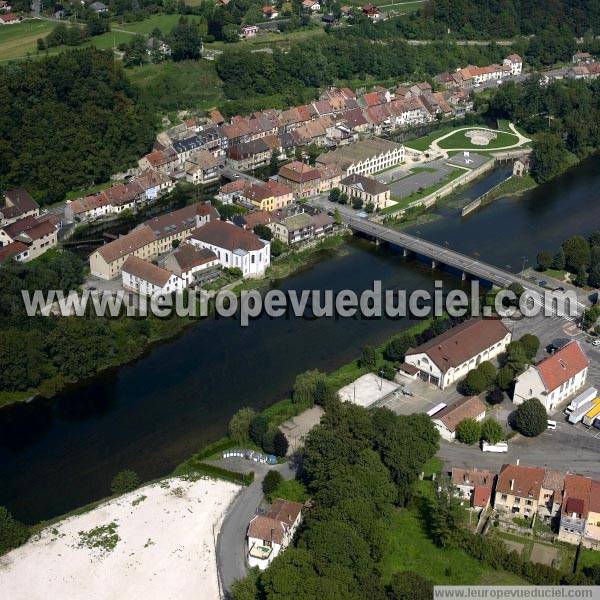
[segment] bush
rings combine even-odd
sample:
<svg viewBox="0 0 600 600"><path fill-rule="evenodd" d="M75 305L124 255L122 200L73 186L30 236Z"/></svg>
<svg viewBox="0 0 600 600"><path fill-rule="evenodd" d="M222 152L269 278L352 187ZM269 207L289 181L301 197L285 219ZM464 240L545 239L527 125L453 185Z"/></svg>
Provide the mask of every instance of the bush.
<svg viewBox="0 0 600 600"><path fill-rule="evenodd" d="M362 351L359 360L359 366L364 368L371 369L375 369L377 362L377 352L373 347L369 346L365 346Z"/></svg>
<svg viewBox="0 0 600 600"><path fill-rule="evenodd" d="M538 253L537 258L538 268L540 271L544 271L551 267L553 261L553 257L551 253L546 251L542 251Z"/></svg>
<svg viewBox="0 0 600 600"><path fill-rule="evenodd" d="M134 490L140 485L140 479L136 472L132 470L123 470L117 474L111 483L110 489L113 494L124 494Z"/></svg>
<svg viewBox="0 0 600 600"><path fill-rule="evenodd" d="M433 584L419 574L411 571L403 571L393 575L390 582L386 588L386 595L389 600L430 600L433 596Z"/></svg>
<svg viewBox="0 0 600 600"><path fill-rule="evenodd" d="M527 400L517 407L514 417L514 426L520 433L528 437L534 437L540 435L547 427L547 414L545 409L541 402L536 398L532 398Z"/></svg>
<svg viewBox="0 0 600 600"><path fill-rule="evenodd" d="M469 372L463 381L461 387L461 392L465 395L477 395L483 392L488 386L488 382L486 376L478 368Z"/></svg>
<svg viewBox="0 0 600 600"><path fill-rule="evenodd" d="M25 543L29 537L29 530L27 526L13 518L10 512L4 507L0 505L0 555L1 555Z"/></svg>
<svg viewBox="0 0 600 600"><path fill-rule="evenodd" d="M262 486L262 490L265 496L270 496L277 488L283 480L283 478L279 471L274 470L270 470L266 475L263 481Z"/></svg>
<svg viewBox="0 0 600 600"><path fill-rule="evenodd" d="M258 414L251 420L249 432L251 440L258 445L262 445L263 439L268 429L268 421L264 415Z"/></svg>
<svg viewBox="0 0 600 600"><path fill-rule="evenodd" d="M492 405L496 405L502 403L504 399L504 395L503 391L498 386L490 390L486 397L487 402Z"/></svg>
<svg viewBox="0 0 600 600"><path fill-rule="evenodd" d="M515 374L513 370L510 366L504 366L498 370L496 378L496 384L500 390L508 391L510 388L514 379Z"/></svg>
<svg viewBox="0 0 600 600"><path fill-rule="evenodd" d="M384 355L386 359L394 361L400 361L404 360L405 352L411 347L415 345L416 341L414 336L408 333L401 333L391 339L385 347L384 351Z"/></svg>
<svg viewBox="0 0 600 600"><path fill-rule="evenodd" d="M282 431L278 429L273 438L273 444L274 454L279 457L285 457L289 447L288 441L285 435Z"/></svg>
<svg viewBox="0 0 600 600"><path fill-rule="evenodd" d="M252 408L246 407L241 409L240 409L234 414L229 423L229 435L234 442L241 445L248 442L250 439L250 426L255 416L255 412Z"/></svg>
<svg viewBox="0 0 600 600"><path fill-rule="evenodd" d="M493 364L489 361L484 361L479 365L478 370L483 376L486 382L486 388L489 388L493 383L495 379L496 375L496 369Z"/></svg>
<svg viewBox="0 0 600 600"><path fill-rule="evenodd" d="M531 334L524 334L519 340L519 342L522 347L525 354L529 361L533 361L539 349L540 345L540 340L535 335Z"/></svg>
<svg viewBox="0 0 600 600"><path fill-rule="evenodd" d="M489 418L484 420L481 426L481 439L486 441L491 444L495 444L503 440L505 436L504 430L500 424L495 419Z"/></svg>
<svg viewBox="0 0 600 600"><path fill-rule="evenodd" d="M459 441L465 444L472 445L478 442L481 437L481 426L475 419L467 418L458 423L456 431L456 436Z"/></svg>
<svg viewBox="0 0 600 600"><path fill-rule="evenodd" d="M395 377L396 373L396 369L391 365L387 363L382 366L381 373L384 378L388 380L393 381Z"/></svg>

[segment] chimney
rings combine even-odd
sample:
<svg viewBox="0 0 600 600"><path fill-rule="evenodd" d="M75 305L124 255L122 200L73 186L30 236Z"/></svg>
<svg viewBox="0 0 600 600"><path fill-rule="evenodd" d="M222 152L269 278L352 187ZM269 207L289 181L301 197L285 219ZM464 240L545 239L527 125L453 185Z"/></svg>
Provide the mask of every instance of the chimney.
<svg viewBox="0 0 600 600"><path fill-rule="evenodd" d="M517 458L516 463L517 466L519 466L520 462L520 458Z"/></svg>
<svg viewBox="0 0 600 600"><path fill-rule="evenodd" d="M514 487L514 479L511 479L510 482L510 490L513 491Z"/></svg>

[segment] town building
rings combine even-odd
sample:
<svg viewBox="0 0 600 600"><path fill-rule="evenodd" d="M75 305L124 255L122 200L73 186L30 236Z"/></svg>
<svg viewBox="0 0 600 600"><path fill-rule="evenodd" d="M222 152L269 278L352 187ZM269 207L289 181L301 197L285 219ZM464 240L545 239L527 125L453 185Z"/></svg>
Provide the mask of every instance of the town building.
<svg viewBox="0 0 600 600"><path fill-rule="evenodd" d="M476 468L471 469L453 468L451 472L451 481L454 491L455 496L468 502L473 509L486 509L491 500L496 475L488 470L480 470Z"/></svg>
<svg viewBox="0 0 600 600"><path fill-rule="evenodd" d="M261 239L253 233L245 230L231 223L223 221L213 221L192 232L189 242L193 244L212 251L217 255L220 264L225 268L240 268L244 277L262 277L270 263L270 242Z"/></svg>
<svg viewBox="0 0 600 600"><path fill-rule="evenodd" d="M462 398L453 404L446 407L432 417L432 422L438 430L442 438L448 441L454 440L456 436L456 430L459 423L465 419L473 419L480 422L485 418L486 408L485 404L476 396Z"/></svg>
<svg viewBox="0 0 600 600"><path fill-rule="evenodd" d="M593 57L589 52L583 51L577 51L572 57L572 64L587 64L593 62Z"/></svg>
<svg viewBox="0 0 600 600"><path fill-rule="evenodd" d="M185 163L186 181L195 184L205 184L219 180L220 176L220 171L221 161L207 150L200 150L192 154L187 159Z"/></svg>
<svg viewBox="0 0 600 600"><path fill-rule="evenodd" d="M465 377L469 371L478 367L481 362L491 360L503 352L511 339L511 333L499 319L484 319L479 318L468 320L452 328L415 348L408 349L405 356L405 363L417 368L421 379L432 383L443 389Z"/></svg>
<svg viewBox="0 0 600 600"><path fill-rule="evenodd" d="M263 211L272 211L284 208L293 202L293 193L291 188L281 182L273 180L270 180L265 183L250 183L238 192L238 197L241 202L246 204L255 209Z"/></svg>
<svg viewBox="0 0 600 600"><path fill-rule="evenodd" d="M548 412L553 411L556 407L583 387L586 381L589 364L589 360L578 341L572 340L554 354L542 360L536 365L531 366L517 377L513 397L513 402L518 405L531 398L537 398L544 406Z"/></svg>
<svg viewBox="0 0 600 600"><path fill-rule="evenodd" d="M4 250L3 255L6 259L11 257L20 262L26 262L38 257L50 249L56 246L58 242L58 219L29 215L0 228L0 248Z"/></svg>
<svg viewBox="0 0 600 600"><path fill-rule="evenodd" d="M278 180L291 188L294 195L298 198L308 197L327 192L338 186L341 178L341 172L335 164L312 166L299 161L294 161L281 167L278 174Z"/></svg>
<svg viewBox="0 0 600 600"><path fill-rule="evenodd" d="M500 512L518 515L527 518L532 518L537 512L545 474L544 469L537 467L531 467L519 465L504 464L501 469L497 479L494 502L494 508Z"/></svg>
<svg viewBox="0 0 600 600"><path fill-rule="evenodd" d="M210 250L199 247L186 241L182 243L169 254L161 261L161 266L183 279L184 287L188 287L194 284L196 274L218 266L219 262L218 258L215 253Z"/></svg>
<svg viewBox="0 0 600 600"><path fill-rule="evenodd" d="M563 500L561 509L558 539L573 544L577 544L596 549L600 548L600 481L596 481L589 478L577 475L567 474L564 480Z"/></svg>
<svg viewBox="0 0 600 600"><path fill-rule="evenodd" d="M396 166L404 161L405 153L404 146L379 138L369 138L354 143L339 147L334 150L319 156L317 160L317 165L327 165L334 164L347 176L355 173L360 174L372 174Z"/></svg>
<svg viewBox="0 0 600 600"><path fill-rule="evenodd" d="M265 515L255 515L248 525L247 535L248 562L250 567L257 567L261 570L266 569L271 563L291 542L296 531L302 520L302 512L303 504L278 499L273 502L270 509Z"/></svg>
<svg viewBox="0 0 600 600"><path fill-rule="evenodd" d="M293 245L304 241L308 241L320 237L333 230L333 218L325 213L319 213L312 215L306 212L301 212L296 214L290 215L275 221L269 225L273 232L276 238L289 245Z"/></svg>
<svg viewBox="0 0 600 600"><path fill-rule="evenodd" d="M20 23L23 20L22 17L13 13L5 13L0 15L0 25L11 25Z"/></svg>
<svg viewBox="0 0 600 600"><path fill-rule="evenodd" d="M131 254L125 261L122 268L122 284L124 289L140 295L149 296L156 294L170 294L170 293L183 290L186 286L184 280L180 277L173 273L148 261Z"/></svg>
<svg viewBox="0 0 600 600"><path fill-rule="evenodd" d="M181 242L200 226L220 218L216 209L208 204L197 203L149 220L140 225L128 233L113 241L100 247L91 254L89 259L91 274L102 279L110 280L118 276L125 261L130 254L143 259L150 260L162 253L172 250L174 242Z"/></svg>
<svg viewBox="0 0 600 600"><path fill-rule="evenodd" d="M340 188L341 192L345 193L351 201L356 198L362 200L364 204L372 204L376 210L382 209L394 204L390 196L390 189L385 185L375 179L358 174L352 174L340 181Z"/></svg>
<svg viewBox="0 0 600 600"><path fill-rule="evenodd" d="M3 227L23 218L32 216L35 217L39 216L39 206L27 191L22 188L15 188L4 193L4 199L2 205L0 205L0 227Z"/></svg>

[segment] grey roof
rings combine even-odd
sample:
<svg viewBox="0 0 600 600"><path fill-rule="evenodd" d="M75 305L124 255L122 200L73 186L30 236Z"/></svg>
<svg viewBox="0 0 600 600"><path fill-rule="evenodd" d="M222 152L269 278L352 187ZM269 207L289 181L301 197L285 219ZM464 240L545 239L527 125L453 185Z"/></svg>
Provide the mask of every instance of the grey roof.
<svg viewBox="0 0 600 600"><path fill-rule="evenodd" d="M341 180L340 184L345 186L357 188L371 195L378 195L384 193L389 189L386 186L375 179L358 174L353 174Z"/></svg>

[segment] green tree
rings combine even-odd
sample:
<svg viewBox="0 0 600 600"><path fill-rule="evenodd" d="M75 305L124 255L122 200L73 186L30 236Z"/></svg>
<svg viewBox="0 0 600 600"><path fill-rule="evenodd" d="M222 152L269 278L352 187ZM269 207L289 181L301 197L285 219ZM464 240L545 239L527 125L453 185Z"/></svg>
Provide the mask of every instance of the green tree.
<svg viewBox="0 0 600 600"><path fill-rule="evenodd" d="M537 258L538 269L541 271L545 271L551 267L553 261L553 257L551 253L546 251L542 251L538 253Z"/></svg>
<svg viewBox="0 0 600 600"><path fill-rule="evenodd" d="M250 423L249 434L252 441L258 445L261 446L265 435L268 429L269 424L267 418L263 415L259 413L255 415L252 419Z"/></svg>
<svg viewBox="0 0 600 600"><path fill-rule="evenodd" d="M341 225L342 223L342 217L340 212L338 208L336 207L334 211L334 223L337 225Z"/></svg>
<svg viewBox="0 0 600 600"><path fill-rule="evenodd" d="M11 550L25 543L29 537L30 534L27 526L13 518L10 512L4 507L0 505L0 556Z"/></svg>
<svg viewBox="0 0 600 600"><path fill-rule="evenodd" d="M504 365L512 369L514 374L521 372L528 360L526 351L520 343L515 341L508 344L504 359Z"/></svg>
<svg viewBox="0 0 600 600"><path fill-rule="evenodd" d="M456 438L462 443L470 445L476 444L480 440L481 434L481 426L479 422L471 418L466 418L459 422L456 429Z"/></svg>
<svg viewBox="0 0 600 600"><path fill-rule="evenodd" d="M540 133L534 141L531 159L531 175L537 183L546 183L561 173L564 168L566 159L566 150L561 139L557 134L551 133Z"/></svg>
<svg viewBox="0 0 600 600"><path fill-rule="evenodd" d="M112 493L115 494L121 495L132 491L138 487L140 483L140 479L136 472L129 469L119 471L112 481L110 487Z"/></svg>
<svg viewBox="0 0 600 600"><path fill-rule="evenodd" d="M486 383L486 388L490 388L494 382L496 377L496 369L494 365L489 361L484 361L479 365L478 369L481 374L484 378Z"/></svg>
<svg viewBox="0 0 600 600"><path fill-rule="evenodd" d="M600 264L594 264L590 269L587 284L594 288L600 288Z"/></svg>
<svg viewBox="0 0 600 600"><path fill-rule="evenodd" d="M349 200L349 198L347 194L343 192L341 192L338 201L341 205L345 205L348 204Z"/></svg>
<svg viewBox="0 0 600 600"><path fill-rule="evenodd" d="M365 346L362 350L359 360L359 365L364 368L373 369L377 366L377 352L373 347L369 346Z"/></svg>
<svg viewBox="0 0 600 600"><path fill-rule="evenodd" d="M384 356L389 360L396 361L400 361L404 360L405 353L409 348L414 346L416 343L415 337L411 334L407 333L402 333L393 337L387 344L384 349Z"/></svg>
<svg viewBox="0 0 600 600"><path fill-rule="evenodd" d="M410 571L403 571L393 574L390 582L386 588L386 592L388 600L430 600L433 596L433 584L428 580L416 572Z"/></svg>
<svg viewBox="0 0 600 600"><path fill-rule="evenodd" d="M529 361L533 361L538 351L540 346L540 342L539 338L532 334L525 334L519 339L519 343L520 343L526 356Z"/></svg>
<svg viewBox="0 0 600 600"><path fill-rule="evenodd" d="M552 263L552 268L558 270L564 270L566 265L566 259L564 251L562 245L554 256Z"/></svg>
<svg viewBox="0 0 600 600"><path fill-rule="evenodd" d="M315 396L318 382L322 381L326 378L324 374L317 370L310 370L298 375L295 380L292 398L295 403L310 406L315 402Z"/></svg>
<svg viewBox="0 0 600 600"><path fill-rule="evenodd" d="M285 457L288 451L289 445L287 438L283 432L278 429L273 438L273 446L274 454L279 457Z"/></svg>
<svg viewBox="0 0 600 600"><path fill-rule="evenodd" d="M470 371L462 382L461 386L461 392L465 395L477 395L483 392L488 386L488 380L484 374L478 369Z"/></svg>
<svg viewBox="0 0 600 600"><path fill-rule="evenodd" d="M581 236L575 235L563 242L562 247L565 255L566 267L569 270L575 273L589 266L591 257L589 244L587 240Z"/></svg>
<svg viewBox="0 0 600 600"><path fill-rule="evenodd" d="M337 203L339 200L341 193L340 189L338 188L332 188L329 193L328 197L329 201Z"/></svg>
<svg viewBox="0 0 600 600"><path fill-rule="evenodd" d="M362 199L358 197L354 197L353 199L352 197L352 207L357 210L360 210L363 206L363 201Z"/></svg>
<svg viewBox="0 0 600 600"><path fill-rule="evenodd" d="M187 18L181 17L179 21L172 29L169 36L169 44L171 48L171 56L174 61L179 61L189 59L196 59L200 58L200 54L201 42L197 26L194 22L189 22Z"/></svg>
<svg viewBox="0 0 600 600"><path fill-rule="evenodd" d="M269 165L269 171L271 176L277 175L279 167L279 162L275 151L273 151L270 158Z"/></svg>
<svg viewBox="0 0 600 600"><path fill-rule="evenodd" d="M501 390L508 391L511 386L515 376L515 372L510 366L506 365L506 366L501 367L498 371L496 379L496 384Z"/></svg>
<svg viewBox="0 0 600 600"><path fill-rule="evenodd" d="M489 404L494 405L501 404L504 399L504 394L501 388L497 387L492 388L486 396L486 400Z"/></svg>
<svg viewBox="0 0 600 600"><path fill-rule="evenodd" d="M235 443L241 445L247 443L250 439L250 428L252 421L255 416L255 411L251 408L245 407L240 409L234 414L229 423L229 435Z"/></svg>
<svg viewBox="0 0 600 600"><path fill-rule="evenodd" d="M262 485L262 490L265 496L270 497L276 490L283 481L283 478L279 471L271 469L269 470L264 479Z"/></svg>
<svg viewBox="0 0 600 600"><path fill-rule="evenodd" d="M273 233L271 229L267 226L263 224L258 224L253 228L253 232L260 238L264 240L269 241L273 239Z"/></svg>
<svg viewBox="0 0 600 600"><path fill-rule="evenodd" d="M531 398L519 405L514 415L514 426L519 432L528 437L534 437L539 435L547 429L547 414L545 409L541 402L536 398Z"/></svg>
<svg viewBox="0 0 600 600"><path fill-rule="evenodd" d="M505 435L504 431L501 425L495 420L491 418L486 418L481 425L481 439L485 440L491 444L495 444L499 442L504 439Z"/></svg>

